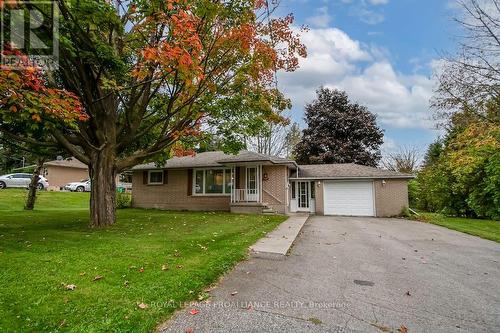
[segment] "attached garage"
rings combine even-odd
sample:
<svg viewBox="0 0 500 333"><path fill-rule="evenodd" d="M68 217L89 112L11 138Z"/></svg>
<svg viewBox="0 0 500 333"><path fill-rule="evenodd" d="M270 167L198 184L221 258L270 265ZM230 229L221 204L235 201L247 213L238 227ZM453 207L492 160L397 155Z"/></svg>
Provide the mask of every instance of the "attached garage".
<svg viewBox="0 0 500 333"><path fill-rule="evenodd" d="M413 175L390 171L351 163L343 164L299 165L297 171L291 174L290 181L290 212L305 211L321 215L368 216L387 217L400 215L405 207L408 207L408 181L414 177Z"/></svg>
<svg viewBox="0 0 500 333"><path fill-rule="evenodd" d="M375 216L374 188L373 181L326 181L324 184L324 215L335 215L358 216Z"/></svg>

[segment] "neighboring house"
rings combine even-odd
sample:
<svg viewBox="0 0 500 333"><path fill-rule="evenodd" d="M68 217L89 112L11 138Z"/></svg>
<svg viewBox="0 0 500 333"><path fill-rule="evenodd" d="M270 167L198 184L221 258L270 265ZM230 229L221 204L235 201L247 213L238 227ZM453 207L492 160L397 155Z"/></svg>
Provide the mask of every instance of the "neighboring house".
<svg viewBox="0 0 500 333"><path fill-rule="evenodd" d="M74 158L68 158L68 159L49 161L44 164L43 174L47 179L50 189L59 189L67 184L67 183L79 181L89 178L88 167L86 165Z"/></svg>
<svg viewBox="0 0 500 333"><path fill-rule="evenodd" d="M385 170L353 164L298 165L292 160L247 151L243 151L236 155L227 155L222 152L207 152L185 157L175 157L167 161L164 166L158 167L151 163L134 167L132 180L133 186L132 204L134 207L167 209L173 210L228 211L239 213L252 212L258 213L267 212L287 213L292 212L308 212L323 215L382 216L398 216L408 204L408 194L407 183L414 176Z"/></svg>

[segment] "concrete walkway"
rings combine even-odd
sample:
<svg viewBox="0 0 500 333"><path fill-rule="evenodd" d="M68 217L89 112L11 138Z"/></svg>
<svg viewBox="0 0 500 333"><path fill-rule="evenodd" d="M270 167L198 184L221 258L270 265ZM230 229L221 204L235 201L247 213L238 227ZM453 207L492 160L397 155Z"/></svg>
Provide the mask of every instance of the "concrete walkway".
<svg viewBox="0 0 500 333"><path fill-rule="evenodd" d="M252 257L275 257L279 258L287 254L292 245L309 216L308 214L293 214L286 221L282 223L273 231L269 233L250 248Z"/></svg>

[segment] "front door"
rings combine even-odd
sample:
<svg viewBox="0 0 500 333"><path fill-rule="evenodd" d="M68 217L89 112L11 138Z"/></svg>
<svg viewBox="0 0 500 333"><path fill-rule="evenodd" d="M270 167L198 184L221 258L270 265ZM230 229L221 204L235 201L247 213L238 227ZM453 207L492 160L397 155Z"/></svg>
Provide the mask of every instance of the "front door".
<svg viewBox="0 0 500 333"><path fill-rule="evenodd" d="M297 182L297 200L298 198L297 205L298 211L309 211L309 196L310 198L309 191L310 193L309 186L309 182L306 182L301 181Z"/></svg>
<svg viewBox="0 0 500 333"><path fill-rule="evenodd" d="M257 176L257 167L247 167L246 170L246 187L247 201L257 202L258 200Z"/></svg>

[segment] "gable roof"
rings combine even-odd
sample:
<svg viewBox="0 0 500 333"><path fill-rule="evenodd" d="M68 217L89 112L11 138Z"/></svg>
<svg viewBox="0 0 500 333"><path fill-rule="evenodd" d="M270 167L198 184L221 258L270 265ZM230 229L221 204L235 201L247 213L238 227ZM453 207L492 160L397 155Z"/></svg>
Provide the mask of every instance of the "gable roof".
<svg viewBox="0 0 500 333"><path fill-rule="evenodd" d="M345 163L343 164L328 164L306 165L299 165L298 178L296 173L292 174L292 178L326 179L350 179L363 178L371 179L378 178L399 178L403 179L406 178L410 179L415 177L413 175L376 168L352 163Z"/></svg>
<svg viewBox="0 0 500 333"><path fill-rule="evenodd" d="M270 162L274 164L296 164L293 160L286 159L281 157L273 156L255 152L247 151L242 151L236 155L231 155L218 161L219 163L224 164L229 164L243 162Z"/></svg>
<svg viewBox="0 0 500 333"><path fill-rule="evenodd" d="M81 162L75 158L68 158L66 159L49 161L49 162L44 163L44 166L52 166L65 167L83 169L88 169L88 166Z"/></svg>
<svg viewBox="0 0 500 333"><path fill-rule="evenodd" d="M246 151L242 151L236 155L225 154L223 151L215 151L213 152L205 152L199 153L193 156L174 157L166 161L166 163L162 166L158 166L154 163L138 165L132 168L134 170L168 169L196 168L209 167L222 167L225 165L229 165L237 163L252 162L265 162L273 164L295 164L295 162L293 161L278 157Z"/></svg>

